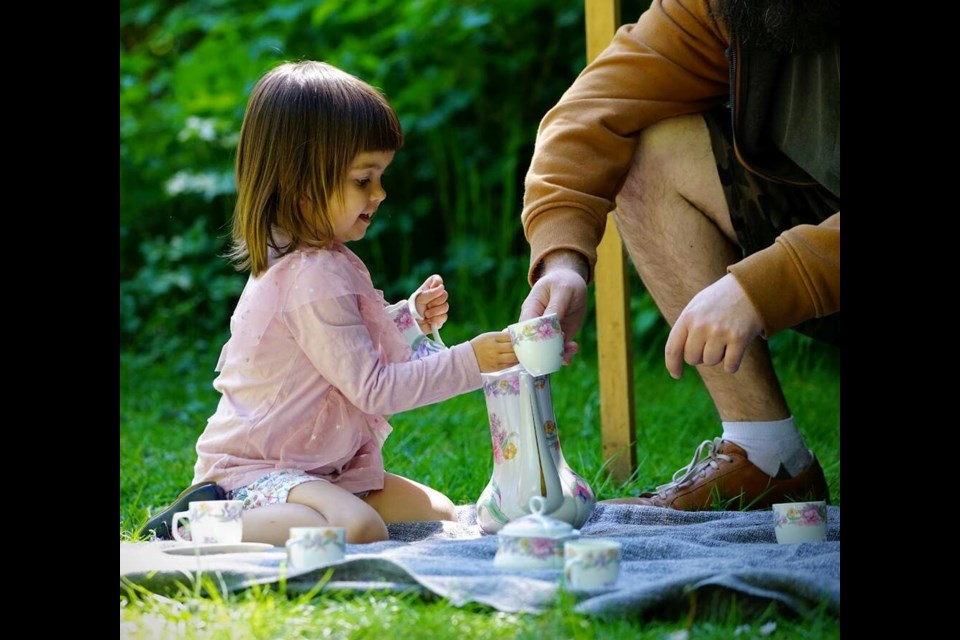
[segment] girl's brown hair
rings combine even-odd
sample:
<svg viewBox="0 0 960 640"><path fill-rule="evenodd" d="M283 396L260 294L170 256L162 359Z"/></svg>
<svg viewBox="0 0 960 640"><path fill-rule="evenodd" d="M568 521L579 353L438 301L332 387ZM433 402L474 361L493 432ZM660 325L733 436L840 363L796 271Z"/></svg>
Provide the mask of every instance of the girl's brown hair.
<svg viewBox="0 0 960 640"><path fill-rule="evenodd" d="M238 143L236 165L237 202L235 206L230 256L241 270L249 268L255 277L267 270L269 248L283 256L301 246L324 247L332 239L329 202L342 197L342 188L352 161L362 151L397 151L403 144L402 129L394 110L377 90L353 76L323 62L306 61L280 65L263 76L255 87L248 103ZM303 196L312 202L314 211L302 211L300 203ZM274 229L282 230L281 241L274 237Z"/></svg>

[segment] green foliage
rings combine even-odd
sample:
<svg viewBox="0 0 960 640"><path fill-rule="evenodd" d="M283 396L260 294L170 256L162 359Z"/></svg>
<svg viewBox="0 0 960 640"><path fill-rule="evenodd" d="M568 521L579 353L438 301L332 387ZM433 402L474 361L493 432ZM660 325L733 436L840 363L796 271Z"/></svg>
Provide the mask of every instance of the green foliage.
<svg viewBox="0 0 960 640"><path fill-rule="evenodd" d="M369 265L375 282L391 298L403 297L433 271L443 274L453 297L455 320L465 333L498 328L515 318L524 295L527 252L519 221L523 180L539 121L584 65L583 13L581 0L492 0L481 3L453 3L441 1L348 0L251 2L216 0L177 2L149 0L123 3L120 14L121 338L125 344L156 355L175 352L185 337L214 336L223 331L244 278L222 260L234 195L232 163L243 110L250 88L264 71L284 60L323 59L383 89L400 116L408 140L385 179L389 197L366 239L353 247ZM185 242L206 253L180 254L161 245Z"/></svg>
<svg viewBox="0 0 960 640"><path fill-rule="evenodd" d="M222 249L222 243L207 231L205 218L198 218L181 233L169 237L159 236L144 240L139 247L143 265L132 277L120 282L121 335L138 336L132 343L148 356L163 353L181 353L183 357L193 358L189 351L206 344L208 338L221 335L226 327L224 319L228 317L236 296L241 292L243 281L223 261L214 259Z"/></svg>

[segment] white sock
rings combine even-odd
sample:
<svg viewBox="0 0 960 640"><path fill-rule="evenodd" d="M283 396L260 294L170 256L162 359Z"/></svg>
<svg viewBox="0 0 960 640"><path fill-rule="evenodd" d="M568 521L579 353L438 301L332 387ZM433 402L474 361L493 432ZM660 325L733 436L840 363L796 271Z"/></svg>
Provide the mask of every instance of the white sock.
<svg viewBox="0 0 960 640"><path fill-rule="evenodd" d="M722 422L723 430L723 439L730 441L745 449L749 461L774 478L781 473L781 465L791 477L796 475L805 469L812 457L791 416L787 419L774 421L738 422Z"/></svg>

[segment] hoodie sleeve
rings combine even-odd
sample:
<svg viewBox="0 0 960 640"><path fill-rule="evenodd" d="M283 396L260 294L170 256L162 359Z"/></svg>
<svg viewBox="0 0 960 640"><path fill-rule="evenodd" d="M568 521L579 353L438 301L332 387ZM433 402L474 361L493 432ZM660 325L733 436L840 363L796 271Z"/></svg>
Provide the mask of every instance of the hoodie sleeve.
<svg viewBox="0 0 960 640"><path fill-rule="evenodd" d="M659 121L674 116L702 112L716 105L728 95L727 35L711 16L706 0L655 0L636 24L621 26L610 46L587 67L543 119L539 128L535 150L525 182L524 210L520 216L531 251L529 278L532 284L536 268L545 255L557 249L571 249L587 257L592 280L597 248L604 231L607 216L628 169L639 131Z"/></svg>
<svg viewBox="0 0 960 640"><path fill-rule="evenodd" d="M728 268L744 289L763 319L765 337L806 320L831 314L840 311L840 213L838 212L818 225L799 225L781 234L773 245L750 256Z"/></svg>

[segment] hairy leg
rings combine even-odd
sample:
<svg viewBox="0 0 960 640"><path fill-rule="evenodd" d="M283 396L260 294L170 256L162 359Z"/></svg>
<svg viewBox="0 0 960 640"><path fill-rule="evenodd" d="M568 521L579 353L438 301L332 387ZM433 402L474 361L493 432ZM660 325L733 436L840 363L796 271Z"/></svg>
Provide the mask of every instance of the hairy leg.
<svg viewBox="0 0 960 640"><path fill-rule="evenodd" d="M366 503L375 509L385 523L400 522L447 520L456 521L456 515L453 503L447 496L432 488L401 476L387 473L383 489L371 492L365 499Z"/></svg>
<svg viewBox="0 0 960 640"><path fill-rule="evenodd" d="M289 537L289 528L295 526L340 526L345 528L347 543L360 544L388 539L385 523L375 510L350 492L324 481L302 483L290 490L286 503L270 505L245 511L243 515L244 541L267 542L276 545L283 545Z"/></svg>
<svg viewBox="0 0 960 640"><path fill-rule="evenodd" d="M723 276L728 265L738 260L740 256L711 148L708 129L701 116L683 116L664 121L647 129L641 134L634 160L617 201L616 220L625 245L645 286L671 326L694 295ZM748 347L739 371L733 375L724 372L722 366L697 366L722 421L755 421L784 419L790 415L782 390L773 368L765 341L757 339Z"/></svg>

